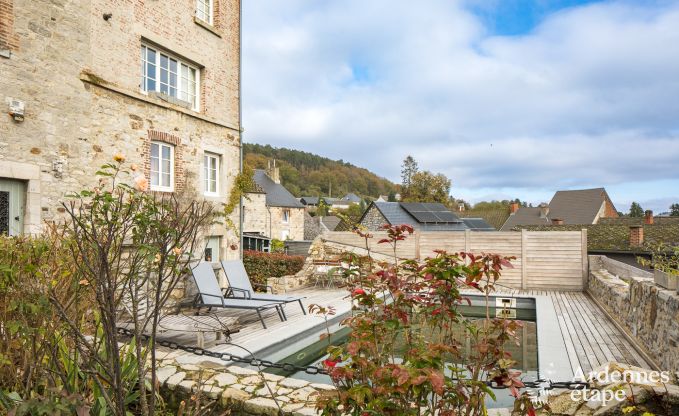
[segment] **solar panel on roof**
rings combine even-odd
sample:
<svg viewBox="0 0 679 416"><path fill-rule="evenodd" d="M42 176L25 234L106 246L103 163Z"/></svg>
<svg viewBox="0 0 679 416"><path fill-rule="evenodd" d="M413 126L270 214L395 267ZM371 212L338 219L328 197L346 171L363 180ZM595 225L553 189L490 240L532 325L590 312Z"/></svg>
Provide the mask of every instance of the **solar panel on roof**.
<svg viewBox="0 0 679 416"><path fill-rule="evenodd" d="M416 219L419 223L457 223L461 222L457 216L456 216L442 204L438 203L401 203L401 207Z"/></svg>

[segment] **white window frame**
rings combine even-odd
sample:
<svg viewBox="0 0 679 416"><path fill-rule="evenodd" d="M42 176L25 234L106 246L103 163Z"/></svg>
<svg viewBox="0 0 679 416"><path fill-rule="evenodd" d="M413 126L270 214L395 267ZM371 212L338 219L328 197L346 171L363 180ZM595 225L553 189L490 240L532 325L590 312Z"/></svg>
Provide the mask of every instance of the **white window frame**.
<svg viewBox="0 0 679 416"><path fill-rule="evenodd" d="M281 231L281 241L286 241L290 239L290 230L286 229Z"/></svg>
<svg viewBox="0 0 679 416"><path fill-rule="evenodd" d="M205 152L203 160L203 179L204 195L209 196L220 196L220 182L221 156L217 154L209 152ZM208 162L211 158L215 160L215 176L214 180L215 186L215 191L213 192L209 190L209 186L212 179L209 174L210 170Z"/></svg>
<svg viewBox="0 0 679 416"><path fill-rule="evenodd" d="M142 42L141 47L142 56L141 59L141 71L142 81L140 85L142 93L147 94L150 92L166 93L161 92L161 55L165 57L169 60L173 60L177 62L177 73L175 74L177 79L175 88L177 92L174 96L169 93L170 81L170 75L168 72L168 95L179 100L187 102L190 104L192 110L196 111L200 111L200 90L201 72L199 68L166 51ZM195 85L193 91L190 91L190 81L186 81L182 74L183 67L187 67L188 72L194 71L195 75ZM147 75L147 63L155 66L155 78L150 78ZM184 93L184 89L189 98L193 93L195 103L180 99L180 94ZM148 61L148 50L155 52L155 62ZM151 79L155 82L155 88L149 92L148 81Z"/></svg>
<svg viewBox="0 0 679 416"><path fill-rule="evenodd" d="M214 15L214 1L216 0L196 0L196 11L195 16L200 20L211 25L213 25ZM208 13L207 18L209 19L205 20L202 16L199 15L199 5L201 2L205 3L207 2Z"/></svg>
<svg viewBox="0 0 679 416"><path fill-rule="evenodd" d="M282 214L282 222L285 224L289 224L290 220L290 217L291 213L290 209L283 209Z"/></svg>
<svg viewBox="0 0 679 416"><path fill-rule="evenodd" d="M173 192L175 183L175 147L171 144L159 141L152 141L149 155L149 159L153 158L152 151L154 145L158 146L158 176L158 184L154 185L153 180L154 173L152 170L152 163L150 159L150 189L154 191L169 192ZM169 186L163 186L161 178L163 173L162 166L162 152L163 148L170 148L170 170L169 174L170 178L170 182Z"/></svg>

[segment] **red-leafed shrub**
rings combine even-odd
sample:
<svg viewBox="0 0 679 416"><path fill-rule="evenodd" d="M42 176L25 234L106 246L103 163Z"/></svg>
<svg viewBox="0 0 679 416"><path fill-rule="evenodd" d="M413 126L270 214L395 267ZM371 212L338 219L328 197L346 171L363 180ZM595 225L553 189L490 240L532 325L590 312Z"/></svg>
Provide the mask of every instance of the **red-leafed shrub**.
<svg viewBox="0 0 679 416"><path fill-rule="evenodd" d="M295 274L302 269L304 262L304 256L294 256L277 253L268 253L256 251L244 251L243 262L249 277L254 281L261 284L265 284L268 277L280 277Z"/></svg>

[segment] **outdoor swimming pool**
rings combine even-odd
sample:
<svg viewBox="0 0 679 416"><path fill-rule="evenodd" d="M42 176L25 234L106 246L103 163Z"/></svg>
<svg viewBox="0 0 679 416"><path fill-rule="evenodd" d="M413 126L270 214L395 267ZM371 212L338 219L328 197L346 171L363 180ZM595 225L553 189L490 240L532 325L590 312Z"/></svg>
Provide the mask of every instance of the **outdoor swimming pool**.
<svg viewBox="0 0 679 416"><path fill-rule="evenodd" d="M518 345L514 343L506 343L506 349L516 362L515 368L522 371L522 377L528 380L534 380L538 378L538 348L535 300L528 298L508 298L492 297L490 305L495 305L489 309L490 317L499 316L520 321L523 325L518 334ZM328 357L326 353L329 342L335 345L341 345L347 342L350 332L348 328L342 328L332 334L330 339L316 340L305 347L279 360L280 363L290 363L301 366L315 365L321 367L321 362ZM297 379L301 379L316 383L332 384L330 376L322 374L308 374L304 372L286 372L280 369L268 369L267 372ZM472 305L460 307L460 311L464 317L471 319L486 317L485 299L481 297L471 297ZM495 408L511 406L513 402L507 390L495 390L497 401L488 398L487 406ZM471 348L470 341L463 339L459 339L468 353ZM460 326L459 333L464 338L464 329Z"/></svg>

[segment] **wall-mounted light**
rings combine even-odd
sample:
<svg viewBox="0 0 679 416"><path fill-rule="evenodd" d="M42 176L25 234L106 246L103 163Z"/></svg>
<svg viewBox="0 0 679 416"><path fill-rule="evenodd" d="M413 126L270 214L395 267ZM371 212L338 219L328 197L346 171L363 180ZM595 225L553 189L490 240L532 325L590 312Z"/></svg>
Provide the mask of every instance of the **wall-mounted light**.
<svg viewBox="0 0 679 416"><path fill-rule="evenodd" d="M106 21L110 21L108 20L112 18L112 13L106 13L104 14L103 15L103 19Z"/></svg>

